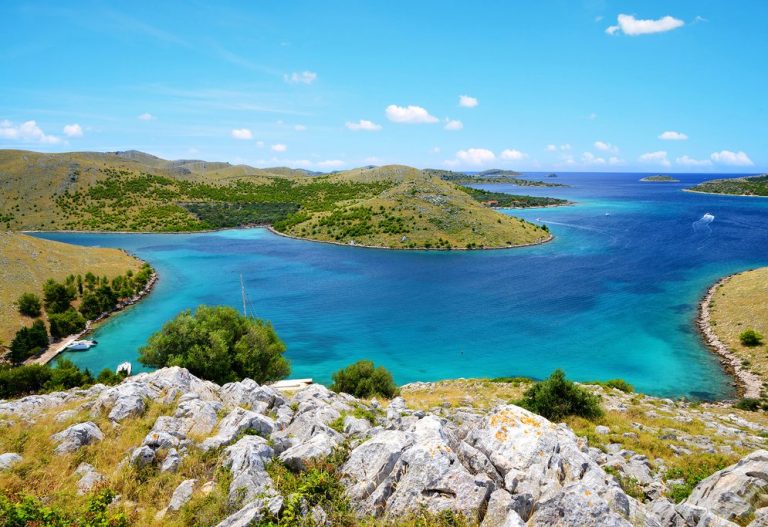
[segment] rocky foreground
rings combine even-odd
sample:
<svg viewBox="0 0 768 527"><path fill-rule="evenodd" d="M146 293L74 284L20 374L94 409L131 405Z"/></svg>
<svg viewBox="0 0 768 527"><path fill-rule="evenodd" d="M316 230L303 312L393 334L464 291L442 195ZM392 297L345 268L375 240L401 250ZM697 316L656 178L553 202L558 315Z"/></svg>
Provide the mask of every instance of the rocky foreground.
<svg viewBox="0 0 768 527"><path fill-rule="evenodd" d="M113 506L140 514L139 524L166 524L197 500L224 483L229 515L201 525L251 526L293 504L270 475L269 466L277 462L291 471L302 471L318 460L333 459L349 502L358 517L399 518L420 510L455 512L484 527L572 525L585 526L768 526L768 450L755 450L735 464L702 480L685 500L676 504L665 497L664 482L654 475L649 458L614 445L596 449L563 424L554 424L515 405L501 404L485 411L468 407L413 410L399 397L385 405L334 393L317 384L290 395L248 380L221 386L198 379L182 368L168 368L132 377L115 387L102 386L0 402L0 418L8 431L15 427L47 434L34 450L32 446L13 451L14 444L0 444L0 482L16 476L34 488L32 474L51 466L49 478L61 480L61 485L48 485L61 494L72 481L72 493L84 494L120 479L123 473L153 475L143 485L158 487L156 503L139 503L118 495ZM330 511L308 506L299 508L309 524L331 526ZM751 425L738 433L739 444L762 445L765 430ZM644 488L637 500L624 491L616 475L630 477ZM191 460L202 460L216 470L203 471Z"/></svg>

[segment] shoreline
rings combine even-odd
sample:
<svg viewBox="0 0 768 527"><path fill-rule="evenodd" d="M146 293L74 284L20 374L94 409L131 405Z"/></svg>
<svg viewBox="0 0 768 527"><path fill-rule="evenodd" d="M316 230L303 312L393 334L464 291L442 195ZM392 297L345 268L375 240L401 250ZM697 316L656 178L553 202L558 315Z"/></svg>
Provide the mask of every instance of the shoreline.
<svg viewBox="0 0 768 527"><path fill-rule="evenodd" d="M694 190L691 188L685 188L680 190L683 192L696 193L698 194L731 197L738 197L761 198L768 198L768 196L757 195L753 194L732 194L728 193L708 192Z"/></svg>
<svg viewBox="0 0 768 527"><path fill-rule="evenodd" d="M711 314L710 309L711 303L715 294L719 288L733 277L743 273L739 272L721 278L711 285L699 303L696 324L703 341L710 350L719 356L720 362L727 374L733 377L737 393L740 397L760 399L763 382L761 378L743 367L741 359L722 342L713 329L710 323Z"/></svg>
<svg viewBox="0 0 768 527"><path fill-rule="evenodd" d="M132 297L119 303L115 308L110 311L102 313L97 319L87 321L85 329L77 334L67 336L58 342L50 345L48 349L39 356L28 359L24 364L37 364L44 365L49 363L54 360L57 356L66 351L67 346L73 342L89 334L97 328L99 324L113 315L119 313L136 304L145 297L150 294L159 279L158 273L155 271L143 289Z"/></svg>
<svg viewBox="0 0 768 527"><path fill-rule="evenodd" d="M554 236L550 233L548 238L541 241L524 244L489 247L480 247L469 249L465 247L447 248L424 248L392 247L345 243L327 240L319 240L304 238L283 233L277 231L270 225L265 228L270 232L278 236L296 240L340 246L357 248L402 251L439 251L443 252L458 251L469 251L496 250L512 249L536 246L545 244L553 240Z"/></svg>

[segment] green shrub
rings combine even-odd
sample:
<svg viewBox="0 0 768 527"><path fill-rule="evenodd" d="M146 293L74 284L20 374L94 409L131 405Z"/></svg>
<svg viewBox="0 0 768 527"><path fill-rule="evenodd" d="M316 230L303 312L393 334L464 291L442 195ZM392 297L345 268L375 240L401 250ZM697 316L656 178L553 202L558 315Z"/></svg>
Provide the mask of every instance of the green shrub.
<svg viewBox="0 0 768 527"><path fill-rule="evenodd" d="M333 383L330 388L336 392L343 392L361 398L366 398L378 395L388 398L395 396L398 391L390 372L381 366L376 367L372 361L362 360L333 373Z"/></svg>
<svg viewBox="0 0 768 527"><path fill-rule="evenodd" d="M33 496L24 496L17 500L13 500L4 494L0 494L0 518L4 527L71 527L76 525L80 527L126 527L130 524L123 514L110 512L108 507L116 495L110 490L104 490L91 497L83 510L75 511L47 506Z"/></svg>
<svg viewBox="0 0 768 527"><path fill-rule="evenodd" d="M76 288L73 286L68 286L49 278L43 285L44 301L45 308L48 314L62 313L70 309L71 303L76 298Z"/></svg>
<svg viewBox="0 0 768 527"><path fill-rule="evenodd" d="M23 293L16 302L19 313L24 316L35 318L40 316L42 307L40 298L36 295L32 293Z"/></svg>
<svg viewBox="0 0 768 527"><path fill-rule="evenodd" d="M88 370L80 370L72 361L65 359L59 359L54 367L47 365L32 364L13 367L0 367L0 398L4 398L69 389L93 384L94 379ZM117 382L123 378L121 376Z"/></svg>
<svg viewBox="0 0 768 527"><path fill-rule="evenodd" d="M615 388L621 391L626 393L630 393L634 392L634 387L630 384L624 380L619 378L615 379L611 379L606 381L599 381L595 383L605 387L611 388Z"/></svg>
<svg viewBox="0 0 768 527"><path fill-rule="evenodd" d="M747 329L738 336L742 345L750 347L759 346L762 342L763 336L752 329Z"/></svg>
<svg viewBox="0 0 768 527"><path fill-rule="evenodd" d="M725 468L735 462L734 458L729 458L719 454L701 454L680 459L678 465L670 467L665 474L665 480L669 480L682 479L684 483L679 485L673 485L670 489L669 498L676 503L680 503L687 498L698 483L716 472Z"/></svg>
<svg viewBox="0 0 768 527"><path fill-rule="evenodd" d="M70 308L62 313L49 314L50 333L53 338L58 339L81 332L86 328L86 321L84 317L73 308Z"/></svg>
<svg viewBox="0 0 768 527"><path fill-rule="evenodd" d="M47 348L49 342L48 335L44 322L41 320L35 320L33 324L30 328L24 327L19 330L12 341L10 347L10 353L9 358L13 364L19 364L28 358L37 354Z"/></svg>
<svg viewBox="0 0 768 527"><path fill-rule="evenodd" d="M263 383L282 379L290 373L290 365L283 355L286 349L269 322L241 315L233 308L222 306L207 306L201 305L193 312L186 310L164 325L162 329L150 337L146 346L140 349L139 361L151 367L179 366L187 368L195 375L222 384L247 378Z"/></svg>
<svg viewBox="0 0 768 527"><path fill-rule="evenodd" d="M742 398L736 402L734 406L739 409L749 411L758 411L761 407L761 400L756 398Z"/></svg>
<svg viewBox="0 0 768 527"><path fill-rule="evenodd" d="M599 397L580 387L565 378L565 374L562 370L556 369L547 380L537 383L525 392L522 399L517 404L552 421L558 421L568 416L577 416L589 419L595 419L603 415Z"/></svg>

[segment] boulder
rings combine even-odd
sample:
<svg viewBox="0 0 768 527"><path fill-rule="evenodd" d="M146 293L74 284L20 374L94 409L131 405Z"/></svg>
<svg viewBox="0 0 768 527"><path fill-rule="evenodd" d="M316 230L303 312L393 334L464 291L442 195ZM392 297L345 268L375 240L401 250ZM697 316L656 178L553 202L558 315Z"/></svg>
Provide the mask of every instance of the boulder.
<svg viewBox="0 0 768 527"><path fill-rule="evenodd" d="M232 443L238 435L249 430L264 436L269 436L275 429L274 421L270 418L252 411L238 407L234 409L220 422L217 434L205 440L201 443L200 448L205 451Z"/></svg>
<svg viewBox="0 0 768 527"><path fill-rule="evenodd" d="M103 475L96 471L94 467L87 463L81 463L76 469L75 473L81 476L81 477L77 484L78 490L78 494L81 495L85 494L92 490L96 485L105 479Z"/></svg>
<svg viewBox="0 0 768 527"><path fill-rule="evenodd" d="M261 386L251 379L245 379L239 382L229 383L222 386L219 395L224 403L232 407L239 406L259 413L263 413L272 408L285 405L286 401L282 394L273 388L268 386Z"/></svg>
<svg viewBox="0 0 768 527"><path fill-rule="evenodd" d="M160 472L168 472L175 473L178 469L181 462L181 458L178 452L175 448L168 449L168 451L160 467Z"/></svg>
<svg viewBox="0 0 768 527"><path fill-rule="evenodd" d="M480 527L499 527L504 524L511 511L515 516L520 517L513 510L512 496L505 489L498 489L491 493L487 506L486 512Z"/></svg>
<svg viewBox="0 0 768 527"><path fill-rule="evenodd" d="M0 455L0 470L6 470L10 468L14 465L22 460L22 456L16 453L4 453Z"/></svg>
<svg viewBox="0 0 768 527"><path fill-rule="evenodd" d="M82 447L103 439L104 436L96 424L92 422L86 422L73 425L58 433L51 436L51 439L58 444L54 453L62 454L76 451Z"/></svg>
<svg viewBox="0 0 768 527"><path fill-rule="evenodd" d="M283 498L279 496L268 498L259 498L249 503L242 508L219 523L216 527L250 527L266 517L267 513L273 516L277 516L282 508Z"/></svg>
<svg viewBox="0 0 768 527"><path fill-rule="evenodd" d="M724 519L734 522L742 522L751 517L754 512L754 505L759 495L768 493L768 450L758 450L750 454L734 465L717 472L700 482L693 490L690 496L685 500L685 504L706 509Z"/></svg>
<svg viewBox="0 0 768 527"><path fill-rule="evenodd" d="M177 487L174 491L167 507L167 511L177 511L183 507L191 498L193 494L195 482L198 480L194 479L187 479L177 486Z"/></svg>
<svg viewBox="0 0 768 527"><path fill-rule="evenodd" d="M256 497L262 497L275 495L273 483L266 471L266 465L274 456L274 452L265 439L258 436L245 436L233 445L228 447L224 452L222 465L230 470L232 477L229 493L230 502L236 502L241 498L246 502Z"/></svg>
<svg viewBox="0 0 768 527"><path fill-rule="evenodd" d="M131 463L139 467L148 465L153 463L155 459L155 451L148 446L144 445L133 450L129 458Z"/></svg>
<svg viewBox="0 0 768 527"><path fill-rule="evenodd" d="M325 457L332 453L339 443L338 439L334 436L323 432L319 432L313 436L307 441L291 447L280 454L279 459L289 467L294 470L300 470L304 469L309 461Z"/></svg>
<svg viewBox="0 0 768 527"><path fill-rule="evenodd" d="M216 401L204 400L197 394L186 394L186 398L183 396L180 400L175 413L174 417L181 420L182 424L180 430L186 435L206 436L210 434L215 428L218 422L219 412L223 409L223 405Z"/></svg>

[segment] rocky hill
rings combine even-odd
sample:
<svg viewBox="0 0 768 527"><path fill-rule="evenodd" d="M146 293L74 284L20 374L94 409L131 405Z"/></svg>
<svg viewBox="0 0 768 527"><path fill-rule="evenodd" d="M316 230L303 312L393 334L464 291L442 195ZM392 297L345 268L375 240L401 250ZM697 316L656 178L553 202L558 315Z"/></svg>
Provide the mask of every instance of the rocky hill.
<svg viewBox="0 0 768 527"><path fill-rule="evenodd" d="M107 487L117 493L108 509L134 525L326 525L630 526L765 526L768 518L768 451L755 449L733 465L705 476L678 504L669 499L665 482L656 476L655 461L612 442L598 448L563 424L556 424L508 403L492 407L443 405L422 410L405 403L441 387L435 384L405 386L404 395L385 404L336 394L317 384L290 394L247 380L220 386L196 378L183 369L169 368L133 377L114 387L102 386L0 402L1 427L0 492L15 499L31 492L52 509L77 510L91 494ZM724 433L742 450L764 444L765 427L735 416L726 427L716 411L626 394L607 392L608 404L629 411L629 401L651 405L656 416L670 412L664 433L674 435L675 423L698 422L735 431ZM595 428L594 435L611 439L616 430ZM720 440L709 445L714 452L725 446ZM632 483L643 488L634 493Z"/></svg>

